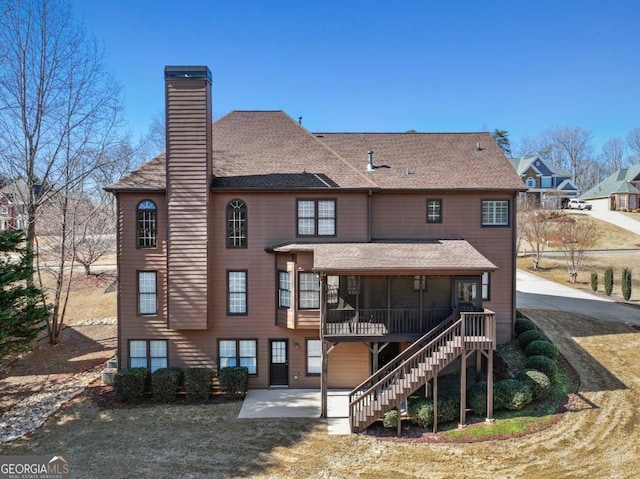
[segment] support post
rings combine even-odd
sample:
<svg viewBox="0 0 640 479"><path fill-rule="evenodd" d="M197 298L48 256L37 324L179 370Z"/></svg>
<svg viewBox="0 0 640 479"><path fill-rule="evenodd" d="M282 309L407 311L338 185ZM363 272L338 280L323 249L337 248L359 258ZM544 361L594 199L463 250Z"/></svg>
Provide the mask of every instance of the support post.
<svg viewBox="0 0 640 479"><path fill-rule="evenodd" d="M379 343L377 342L373 342L372 345L372 374L378 371L379 367Z"/></svg>
<svg viewBox="0 0 640 479"><path fill-rule="evenodd" d="M319 273L320 291L320 333L322 353L321 376L321 417L326 418L327 416L327 382L328 362L327 343L324 336L326 321L326 307L325 294L326 296L325 276L323 273Z"/></svg>
<svg viewBox="0 0 640 479"><path fill-rule="evenodd" d="M437 434L438 418L437 420L438 412L438 373L435 367L433 370L433 432Z"/></svg>
<svg viewBox="0 0 640 479"><path fill-rule="evenodd" d="M486 422L493 422L493 358L493 351L489 349L488 354L487 381L487 415Z"/></svg>
<svg viewBox="0 0 640 479"><path fill-rule="evenodd" d="M458 427L462 428L466 427L466 364L467 354L466 350L463 350L461 356L460 386L460 421Z"/></svg>

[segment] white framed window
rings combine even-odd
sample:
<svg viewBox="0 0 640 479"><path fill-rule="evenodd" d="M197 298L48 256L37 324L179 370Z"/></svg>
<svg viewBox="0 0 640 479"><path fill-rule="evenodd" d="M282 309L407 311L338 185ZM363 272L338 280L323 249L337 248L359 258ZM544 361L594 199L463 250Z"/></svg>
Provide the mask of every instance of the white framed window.
<svg viewBox="0 0 640 479"><path fill-rule="evenodd" d="M157 244L157 209L155 203L150 200L143 200L138 204L137 211L137 248L155 248Z"/></svg>
<svg viewBox="0 0 640 479"><path fill-rule="evenodd" d="M8 215L8 206L6 205L1 205L0 208L0 214L3 215Z"/></svg>
<svg viewBox="0 0 640 479"><path fill-rule="evenodd" d="M531 177L528 177L526 181L526 186L529 188L535 188L536 184L536 182L535 178Z"/></svg>
<svg viewBox="0 0 640 479"><path fill-rule="evenodd" d="M629 207L631 210L635 210L636 208L637 201L637 197L634 195L630 195L629 198Z"/></svg>
<svg viewBox="0 0 640 479"><path fill-rule="evenodd" d="M228 271L228 315L243 315L247 314L247 271Z"/></svg>
<svg viewBox="0 0 640 479"><path fill-rule="evenodd" d="M417 276L418 275L414 276L413 287L414 291L426 291L426 276L423 275Z"/></svg>
<svg viewBox="0 0 640 479"><path fill-rule="evenodd" d="M157 273L154 271L138 271L138 315L157 315Z"/></svg>
<svg viewBox="0 0 640 479"><path fill-rule="evenodd" d="M167 344L167 340L129 340L129 367L142 367L146 368L152 373L158 369L168 367Z"/></svg>
<svg viewBox="0 0 640 479"><path fill-rule="evenodd" d="M626 195L620 195L619 198L619 207L622 208L626 208L627 203L627 199Z"/></svg>
<svg viewBox="0 0 640 479"><path fill-rule="evenodd" d="M481 284L482 288L482 300L490 300L490 274L489 272L485 272L482 276Z"/></svg>
<svg viewBox="0 0 640 479"><path fill-rule="evenodd" d="M219 340L218 345L219 356L218 357L218 365L220 369L227 367L241 366L247 367L249 375L257 375L257 340L253 339L234 339L230 340Z"/></svg>
<svg viewBox="0 0 640 479"><path fill-rule="evenodd" d="M247 248L247 208L245 202L239 199L234 199L227 204L227 248Z"/></svg>
<svg viewBox="0 0 640 479"><path fill-rule="evenodd" d="M541 188L551 188L552 186L552 177L548 176L543 176L541 179Z"/></svg>
<svg viewBox="0 0 640 479"><path fill-rule="evenodd" d="M306 372L307 376L317 376L321 374L322 356L321 339L306 339Z"/></svg>
<svg viewBox="0 0 640 479"><path fill-rule="evenodd" d="M278 294L279 308L283 308L286 309L290 308L291 282L290 277L290 273L286 271L279 271L278 274Z"/></svg>
<svg viewBox="0 0 640 479"><path fill-rule="evenodd" d="M482 200L482 226L509 226L509 200Z"/></svg>
<svg viewBox="0 0 640 479"><path fill-rule="evenodd" d="M427 199L427 223L442 223L442 199Z"/></svg>
<svg viewBox="0 0 640 479"><path fill-rule="evenodd" d="M336 200L297 200L297 236L336 236Z"/></svg>
<svg viewBox="0 0 640 479"><path fill-rule="evenodd" d="M299 309L318 309L319 307L320 292L319 279L315 273L299 272Z"/></svg>

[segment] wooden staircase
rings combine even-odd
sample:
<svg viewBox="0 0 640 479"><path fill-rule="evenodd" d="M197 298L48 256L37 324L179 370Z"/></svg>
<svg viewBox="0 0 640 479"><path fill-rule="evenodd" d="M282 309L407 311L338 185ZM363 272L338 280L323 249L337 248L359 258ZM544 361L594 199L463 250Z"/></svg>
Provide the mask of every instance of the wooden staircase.
<svg viewBox="0 0 640 479"><path fill-rule="evenodd" d="M397 407L416 390L425 384L456 359L464 352L477 349L494 349L495 341L495 319L493 314L477 313L454 313L447 320L412 344L391 362L378 371L351 392L349 398L349 413L351 430L355 433L363 430L380 418L388 411Z"/></svg>

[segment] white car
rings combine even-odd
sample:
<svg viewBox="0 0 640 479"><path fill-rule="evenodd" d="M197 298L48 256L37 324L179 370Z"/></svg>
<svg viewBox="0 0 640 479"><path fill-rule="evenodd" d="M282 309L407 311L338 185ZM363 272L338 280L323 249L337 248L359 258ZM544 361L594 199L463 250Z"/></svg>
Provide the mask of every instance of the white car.
<svg viewBox="0 0 640 479"><path fill-rule="evenodd" d="M583 200L577 199L571 199L568 204L568 209L590 210L592 209L592 205Z"/></svg>

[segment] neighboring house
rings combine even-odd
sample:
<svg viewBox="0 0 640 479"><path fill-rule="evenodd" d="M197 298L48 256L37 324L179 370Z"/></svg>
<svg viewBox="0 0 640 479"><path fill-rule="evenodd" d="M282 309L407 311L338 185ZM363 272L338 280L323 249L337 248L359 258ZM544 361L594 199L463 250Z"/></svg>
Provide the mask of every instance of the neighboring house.
<svg viewBox="0 0 640 479"><path fill-rule="evenodd" d="M640 208L640 163L629 167L620 169L612 174L607 178L583 194L581 198L590 202L592 205L593 210L600 211L614 210L621 211L632 211Z"/></svg>
<svg viewBox="0 0 640 479"><path fill-rule="evenodd" d="M0 231L16 229L17 224L14 205L11 199L11 196L0 191Z"/></svg>
<svg viewBox="0 0 640 479"><path fill-rule="evenodd" d="M18 180L5 186L0 190L0 194L4 195L12 204L11 214L12 218L12 224L14 229L25 229L28 222L26 199L29 191L27 183L22 179L18 179ZM36 195L40 194L40 185L36 185L34 188ZM2 216L0 212L0 217Z"/></svg>
<svg viewBox="0 0 640 479"><path fill-rule="evenodd" d="M281 111L234 111L211 124L211 77L207 67L169 67L165 68L167 151L107 188L118 197L118 357L121 367L247 366L250 388L285 387L322 389L322 412L326 414L326 388L360 388L351 395L352 430L361 430L444 370L454 371L481 364L491 386L494 346L513 340L515 309L515 199L524 187L489 133L311 133Z"/></svg>
<svg viewBox="0 0 640 479"><path fill-rule="evenodd" d="M526 199L531 203L546 209L556 209L565 206L569 199L578 197L578 190L571 174L558 169L549 162L538 156L526 156L521 158L513 158L508 160L527 187L526 193L521 193L521 199Z"/></svg>

